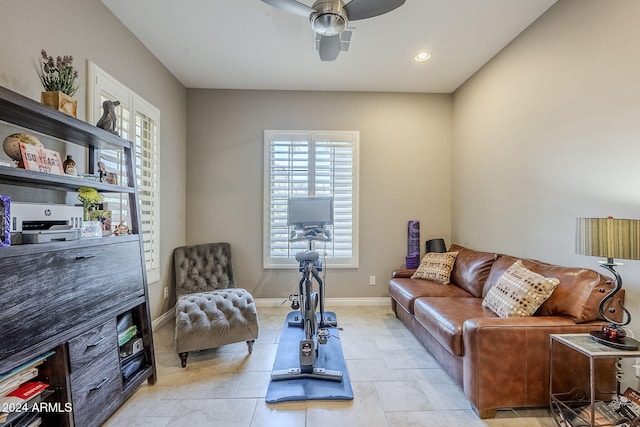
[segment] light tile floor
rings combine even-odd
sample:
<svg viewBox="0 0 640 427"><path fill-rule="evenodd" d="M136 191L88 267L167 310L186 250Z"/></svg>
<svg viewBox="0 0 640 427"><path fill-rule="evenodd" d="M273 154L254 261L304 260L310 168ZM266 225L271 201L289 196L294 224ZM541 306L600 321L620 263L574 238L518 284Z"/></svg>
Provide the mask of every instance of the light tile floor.
<svg viewBox="0 0 640 427"><path fill-rule="evenodd" d="M502 410L494 420L480 420L472 410L460 387L453 382L438 364L387 307L327 307L336 313L344 353L355 397L353 401L316 401L267 404L264 400L276 351L280 331L290 307L285 305L279 307L258 307L261 334L249 356L245 342L190 354L187 367L183 369L174 348L172 323L167 323L154 332L158 378L154 386L143 385L130 400L107 421L107 427L134 426L218 426L222 427L241 426L331 427L344 426L386 426L475 427L486 426L551 427L556 425L546 409Z"/></svg>

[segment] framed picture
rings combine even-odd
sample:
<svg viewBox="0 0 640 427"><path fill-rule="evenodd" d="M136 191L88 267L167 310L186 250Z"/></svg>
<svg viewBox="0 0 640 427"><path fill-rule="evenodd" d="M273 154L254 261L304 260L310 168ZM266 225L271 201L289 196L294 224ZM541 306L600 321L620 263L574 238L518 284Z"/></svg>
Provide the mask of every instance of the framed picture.
<svg viewBox="0 0 640 427"><path fill-rule="evenodd" d="M9 246L11 241L10 226L11 222L10 209L10 197L6 196L0 195L0 212L2 219L2 226L0 232L0 247Z"/></svg>
<svg viewBox="0 0 640 427"><path fill-rule="evenodd" d="M102 236L108 236L112 234L111 228L112 214L112 210L92 210L90 213L90 221L99 221L102 225Z"/></svg>
<svg viewBox="0 0 640 427"><path fill-rule="evenodd" d="M107 172L105 178L104 177L104 182L106 182L110 184L117 185L117 176L115 173L111 172Z"/></svg>
<svg viewBox="0 0 640 427"><path fill-rule="evenodd" d="M117 176L114 172L107 171L105 164L102 160L97 163L99 176L101 182L105 182L110 184L117 185Z"/></svg>

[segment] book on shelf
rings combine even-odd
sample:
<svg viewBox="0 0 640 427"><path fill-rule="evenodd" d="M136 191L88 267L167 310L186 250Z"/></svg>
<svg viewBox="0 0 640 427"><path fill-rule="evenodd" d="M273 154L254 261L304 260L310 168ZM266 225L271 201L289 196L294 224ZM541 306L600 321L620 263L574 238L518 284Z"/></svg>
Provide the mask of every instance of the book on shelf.
<svg viewBox="0 0 640 427"><path fill-rule="evenodd" d="M42 421L37 412L32 410L36 404L40 402L44 395L48 385L37 380L40 365L44 363L46 359L55 354L55 351L49 351L38 356L8 371L0 373L0 427L7 425L15 426L34 427L40 425Z"/></svg>
<svg viewBox="0 0 640 427"><path fill-rule="evenodd" d="M38 371L37 367L32 367L19 371L8 377L0 381L0 397L6 396L10 393L17 389L21 384L31 379L36 377L38 375Z"/></svg>
<svg viewBox="0 0 640 427"><path fill-rule="evenodd" d="M118 345L121 346L128 342L130 340L137 335L137 329L136 325L133 325L129 327L122 333L118 333Z"/></svg>
<svg viewBox="0 0 640 427"><path fill-rule="evenodd" d="M623 396L625 397L636 404L636 405L640 405L640 392L637 391L630 387L629 387L623 392Z"/></svg>
<svg viewBox="0 0 640 427"><path fill-rule="evenodd" d="M16 417L12 417L6 421L0 421L0 427L3 427L9 423L13 427L37 427L42 425L42 419L39 413L35 412L31 412L29 413L23 413Z"/></svg>
<svg viewBox="0 0 640 427"><path fill-rule="evenodd" d="M620 395L613 398L613 400L609 402L609 406L617 413L621 416L629 420L634 420L640 417L640 406L636 403L623 395Z"/></svg>
<svg viewBox="0 0 640 427"><path fill-rule="evenodd" d="M39 381L29 381L24 383L7 395L0 398L0 427L2 423L12 422L20 418L25 417L30 413L38 411L33 411L34 404L39 402L42 394L48 387L48 385Z"/></svg>
<svg viewBox="0 0 640 427"><path fill-rule="evenodd" d="M24 412L16 412L10 413L4 412L0 413L0 427L5 427L3 426L9 425L12 427L36 427L42 424L42 420L40 412L35 411L26 411Z"/></svg>
<svg viewBox="0 0 640 427"><path fill-rule="evenodd" d="M49 351L16 367L8 371L0 373L0 381L1 381L15 374L16 373L29 368L37 366L44 362L48 358L56 353L53 351Z"/></svg>
<svg viewBox="0 0 640 427"><path fill-rule="evenodd" d="M18 388L5 396L0 398L0 403L4 407L13 404L21 404L28 401L34 397L42 393L49 385L38 381L28 381L19 386Z"/></svg>

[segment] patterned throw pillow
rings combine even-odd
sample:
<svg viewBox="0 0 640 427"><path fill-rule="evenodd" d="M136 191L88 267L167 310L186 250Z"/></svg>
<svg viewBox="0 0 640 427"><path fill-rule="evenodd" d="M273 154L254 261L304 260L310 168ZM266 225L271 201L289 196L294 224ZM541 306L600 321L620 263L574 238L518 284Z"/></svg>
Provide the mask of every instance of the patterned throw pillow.
<svg viewBox="0 0 640 427"><path fill-rule="evenodd" d="M559 283L557 278L547 278L524 267L522 261L518 260L508 268L489 291L485 297L482 305L490 309L500 317L525 317L532 316L538 309L551 295Z"/></svg>
<svg viewBox="0 0 640 427"><path fill-rule="evenodd" d="M450 252L442 253L430 252L425 255L416 271L411 278L416 279L430 280L442 284L450 284L450 275L457 256L459 252Z"/></svg>

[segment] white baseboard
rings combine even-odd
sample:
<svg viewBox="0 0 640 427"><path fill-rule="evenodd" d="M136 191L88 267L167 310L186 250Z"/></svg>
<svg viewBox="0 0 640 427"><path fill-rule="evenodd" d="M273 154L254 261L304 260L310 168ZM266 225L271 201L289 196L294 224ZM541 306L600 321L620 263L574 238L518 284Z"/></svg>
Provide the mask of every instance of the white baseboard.
<svg viewBox="0 0 640 427"><path fill-rule="evenodd" d="M325 306L330 307L342 307L347 306L351 307L358 306L385 306L390 305L390 297L355 297L353 298L325 298ZM278 307L282 305L290 305L289 299L277 298L255 298L254 300L257 307ZM171 309L152 321L152 330L159 328L168 322L172 322L175 316L175 312Z"/></svg>
<svg viewBox="0 0 640 427"><path fill-rule="evenodd" d="M175 314L174 310L170 310L159 316L159 317L152 321L152 330L156 330L156 329L173 320L175 316Z"/></svg>
<svg viewBox="0 0 640 427"><path fill-rule="evenodd" d="M390 305L390 297L356 297L352 298L325 298L325 306L331 307L344 306L385 306ZM277 307L283 305L289 305L290 303L288 299L278 298L254 298L257 307Z"/></svg>

